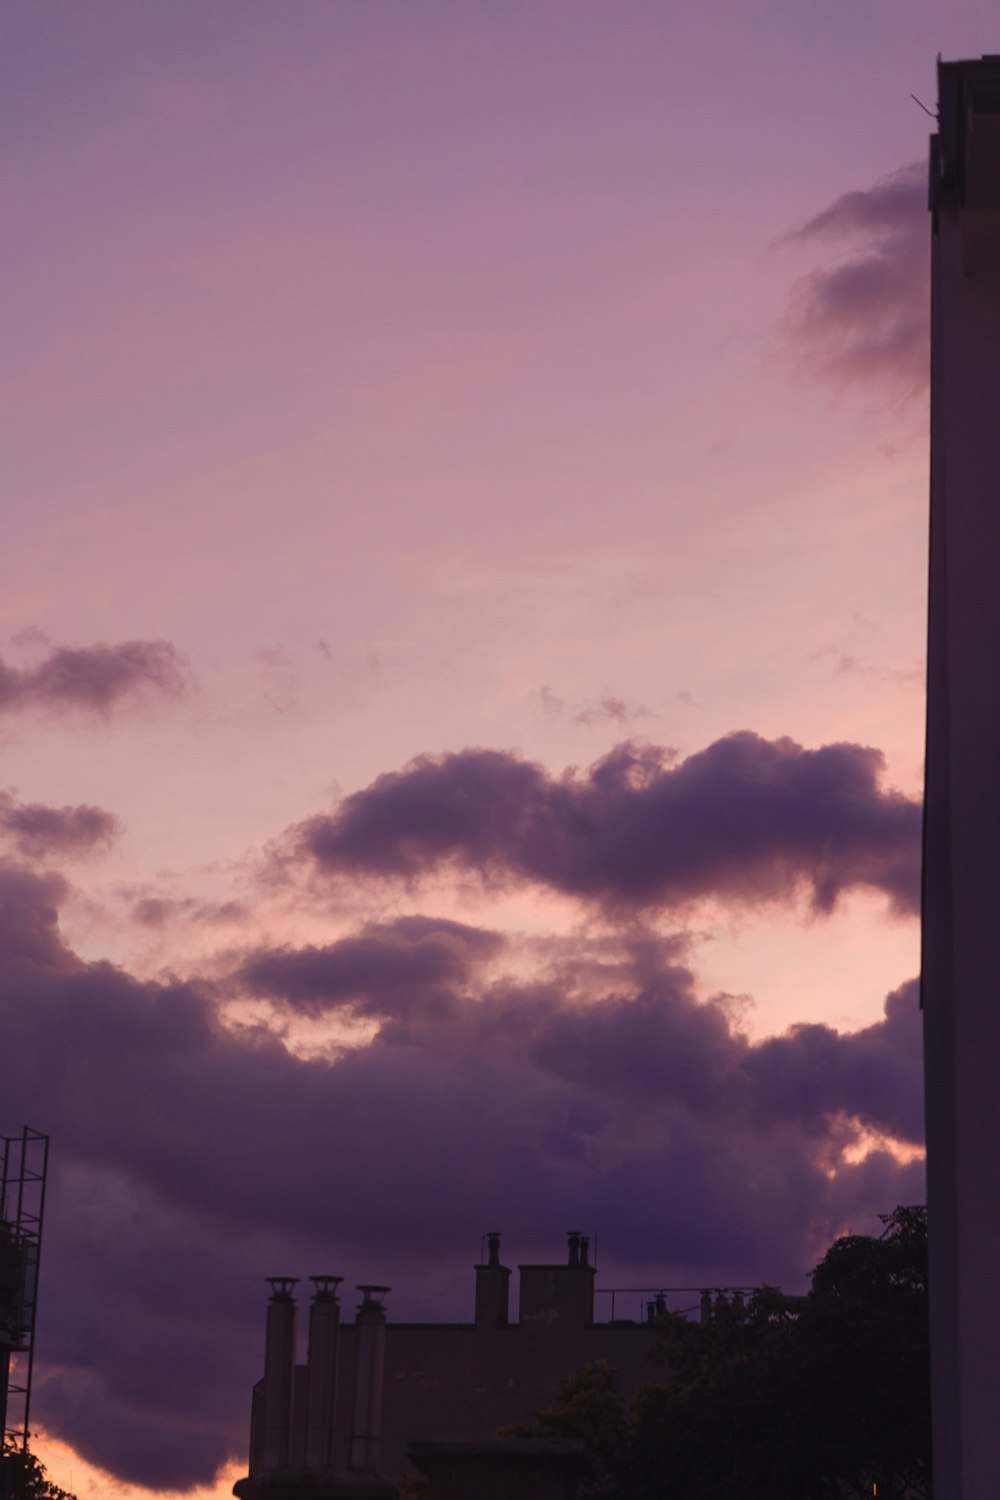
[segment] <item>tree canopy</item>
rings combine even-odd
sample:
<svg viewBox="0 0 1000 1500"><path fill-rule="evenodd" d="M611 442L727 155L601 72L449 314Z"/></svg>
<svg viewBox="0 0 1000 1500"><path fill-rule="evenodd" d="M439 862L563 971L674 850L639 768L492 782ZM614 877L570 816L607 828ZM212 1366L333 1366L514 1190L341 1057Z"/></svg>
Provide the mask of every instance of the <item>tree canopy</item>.
<svg viewBox="0 0 1000 1500"><path fill-rule="evenodd" d="M880 1237L850 1235L837 1240L814 1270L808 1295L794 1298L764 1286L746 1303L718 1301L707 1324L669 1313L660 1319L653 1355L658 1375L642 1386L627 1409L618 1393L612 1369L593 1364L565 1384L559 1404L519 1431L587 1439L595 1461L592 1500L843 1500L847 1497L930 1497L930 1412L926 1210L899 1208L884 1218Z"/></svg>

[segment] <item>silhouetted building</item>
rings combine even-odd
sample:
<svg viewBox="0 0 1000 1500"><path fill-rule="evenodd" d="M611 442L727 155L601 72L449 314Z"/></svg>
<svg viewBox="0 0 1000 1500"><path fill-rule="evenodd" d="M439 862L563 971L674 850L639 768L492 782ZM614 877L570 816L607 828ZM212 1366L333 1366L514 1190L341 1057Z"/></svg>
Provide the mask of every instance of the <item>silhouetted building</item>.
<svg viewBox="0 0 1000 1500"><path fill-rule="evenodd" d="M428 1480L428 1500L572 1500L590 1467L582 1441L550 1439L509 1439L480 1443L416 1443L411 1446L410 1457Z"/></svg>
<svg viewBox="0 0 1000 1500"><path fill-rule="evenodd" d="M936 1500L978 1500L996 1494L1000 1483L997 1354L1000 1343L1000 1304L983 1290L991 1285L1000 1235L1000 1153L997 1149L997 1081L1000 1076L1000 1003L996 980L1000 866L1000 583L1000 55L939 65L939 129L931 150L932 276L930 598L922 976L924 1014L931 1312L934 1478Z"/></svg>
<svg viewBox="0 0 1000 1500"><path fill-rule="evenodd" d="M595 1277L587 1238L573 1231L564 1263L519 1265L518 1321L510 1318L511 1270L500 1262L500 1234L489 1234L485 1261L475 1266L474 1321L467 1323L387 1323L382 1301L389 1288L365 1286L354 1323L341 1322L337 1276L313 1276L307 1364L296 1364L295 1279L270 1277L264 1375L252 1392L250 1475L237 1486L238 1495L278 1495L272 1484L296 1475L337 1477L354 1492L364 1476L398 1478L409 1469L408 1447L416 1441L440 1472L481 1464L498 1428L524 1421L556 1402L562 1382L591 1362L605 1361L616 1370L625 1397L656 1374L647 1358L656 1315L666 1309L666 1288L655 1292L639 1320L614 1319L594 1321ZM565 1454L557 1461L552 1452L539 1460L557 1491L575 1465ZM699 1289L680 1289L702 1319L712 1316L713 1294ZM508 1446L504 1462L509 1477L526 1458L527 1449L517 1458ZM471 1449L455 1450L454 1444L479 1444L474 1462Z"/></svg>

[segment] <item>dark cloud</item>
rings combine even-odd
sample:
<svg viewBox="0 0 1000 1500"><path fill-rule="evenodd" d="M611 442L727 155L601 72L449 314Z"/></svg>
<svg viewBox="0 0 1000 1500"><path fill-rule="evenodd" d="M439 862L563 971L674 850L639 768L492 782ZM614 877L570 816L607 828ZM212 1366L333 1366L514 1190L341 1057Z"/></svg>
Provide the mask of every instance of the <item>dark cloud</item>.
<svg viewBox="0 0 1000 1500"><path fill-rule="evenodd" d="M315 1015L334 1008L350 1008L360 1015L392 1014L402 993L407 1007L434 1005L442 1015L451 1012L454 1002L485 961L499 953L504 941L499 934L451 921L412 914L387 924L371 924L359 933L323 947L280 948L257 952L240 970L239 981L249 992L278 1000L289 1009Z"/></svg>
<svg viewBox="0 0 1000 1500"><path fill-rule="evenodd" d="M382 1024L371 1043L336 1055L299 1057L262 1025L224 1025L218 1003L232 988L140 981L107 964L84 964L62 943L56 921L60 882L0 866L0 1091L7 1119L50 1130L53 1139L36 1420L124 1480L172 1488L208 1480L218 1462L245 1449L249 1387L260 1371L263 1275L327 1267L352 1279L390 1280L393 1316L462 1316L468 1310L428 1300L427 1288L496 1222L526 1260L550 1256L569 1222L600 1230L604 1273L626 1280L646 1265L675 1284L774 1281L797 1285L834 1233L922 1193L921 1170L879 1150L854 1165L842 1153L861 1129L920 1139L919 1019L912 985L890 997L884 1020L851 1037L817 1025L756 1044L739 1031L725 1002L698 1003L681 942L653 937L556 944L534 979L497 976L497 936L450 922L411 917L373 927L328 948L254 954L241 974L294 1008L321 1003L350 1012L367 1000ZM424 966L423 983L448 1005L414 1004L403 955Z"/></svg>
<svg viewBox="0 0 1000 1500"><path fill-rule="evenodd" d="M930 237L925 164L915 163L878 182L873 188L846 193L795 232L793 240L825 246L847 244L847 255L834 264L815 271L800 281L788 324L793 339L821 371L841 383L880 381L906 397L924 392L929 380L929 255Z"/></svg>
<svg viewBox="0 0 1000 1500"><path fill-rule="evenodd" d="M58 905L66 896L68 888L62 877L49 873L39 876L0 861L0 1000L15 987L26 965L30 971L42 969L51 974L78 970L82 965L60 942L58 932Z"/></svg>
<svg viewBox="0 0 1000 1500"><path fill-rule="evenodd" d="M86 711L106 715L127 701L150 697L180 698L188 690L189 681L183 659L174 646L167 641L132 641L112 645L102 644L79 648L55 647L39 660L20 669L0 662L0 712L15 712L34 707L54 711Z"/></svg>
<svg viewBox="0 0 1000 1500"><path fill-rule="evenodd" d="M43 859L55 856L80 856L111 845L121 832L119 820L112 814L96 806L86 804L59 807L37 804L18 803L12 793L0 793L0 836L17 854L27 859Z"/></svg>
<svg viewBox="0 0 1000 1500"><path fill-rule="evenodd" d="M807 889L816 910L829 911L848 889L867 888L884 892L900 913L918 910L920 813L918 804L880 786L884 760L877 750L845 743L808 751L787 738L770 742L748 732L725 737L676 765L655 747L624 743L581 774L552 775L512 753L475 749L416 760L343 800L333 814L313 817L290 832L285 854L310 859L321 872L347 878L365 875L413 880L450 863L493 877L534 883L613 908L667 907L708 896L751 903L790 898L801 887Z"/></svg>
<svg viewBox="0 0 1000 1500"><path fill-rule="evenodd" d="M911 980L886 998L884 1022L842 1037L823 1024L799 1024L785 1035L760 1042L752 1051L752 1068L757 1098L781 1097L787 1110L798 1112L806 1128L819 1117L829 1118L838 1111L899 1139L918 1143L923 1135L922 1099L912 1084L922 1070L922 1046L920 1028L914 1023L919 1006L919 985Z"/></svg>

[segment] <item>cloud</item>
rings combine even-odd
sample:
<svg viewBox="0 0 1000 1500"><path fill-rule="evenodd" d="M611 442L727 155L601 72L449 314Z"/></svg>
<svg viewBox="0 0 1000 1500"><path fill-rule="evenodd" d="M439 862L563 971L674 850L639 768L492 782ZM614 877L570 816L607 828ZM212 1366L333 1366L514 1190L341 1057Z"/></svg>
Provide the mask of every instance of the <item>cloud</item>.
<svg viewBox="0 0 1000 1500"><path fill-rule="evenodd" d="M597 704L584 707L574 717L574 723L590 727L599 723L613 723L620 726L637 719L651 716L651 711L643 705L630 705L622 698L610 695L602 698Z"/></svg>
<svg viewBox="0 0 1000 1500"><path fill-rule="evenodd" d="M448 864L554 890L613 909L667 908L706 897L749 903L789 899L804 887L817 911L830 911L845 892L859 887L882 891L897 912L916 913L919 896L920 810L918 804L880 785L884 762L877 750L847 743L806 750L789 739L768 741L746 731L723 738L674 766L658 748L625 742L585 771L556 777L511 752L471 749L438 757L422 756L344 799L333 813L310 818L290 831L283 856L307 859L319 872L338 877L374 876L412 881Z"/></svg>
<svg viewBox="0 0 1000 1500"><path fill-rule="evenodd" d="M0 792L0 835L18 855L31 860L60 856L81 856L109 847L121 833L121 824L114 815L96 806L86 804L58 807L39 804L18 803L12 793Z"/></svg>
<svg viewBox="0 0 1000 1500"><path fill-rule="evenodd" d="M60 876L50 873L37 875L0 861L0 999L8 993L8 987L16 984L25 965L43 968L49 974L76 970L82 966L61 942L58 933L58 909L69 888Z"/></svg>
<svg viewBox="0 0 1000 1500"><path fill-rule="evenodd" d="M789 335L814 367L840 384L884 384L905 398L925 392L929 377L929 228L925 164L916 162L879 181L873 188L846 193L788 237L799 243L849 247L845 256L833 264L813 271L798 283L788 321Z"/></svg>
<svg viewBox="0 0 1000 1500"><path fill-rule="evenodd" d="M556 694L552 690L547 684L541 684L537 689L533 689L529 695L532 699L536 699L543 714L550 717L558 717L564 714L567 708L566 702Z"/></svg>
<svg viewBox="0 0 1000 1500"><path fill-rule="evenodd" d="M260 1371L262 1277L277 1270L307 1271L319 1263L350 1278L392 1281L391 1316L462 1316L462 1309L427 1301L427 1287L495 1222L529 1258L550 1255L566 1224L580 1221L601 1231L602 1260L626 1276L643 1266L678 1284L774 1281L797 1284L836 1231L922 1194L922 1167L878 1150L858 1163L843 1155L861 1130L920 1140L919 1018L913 985L890 996L884 1020L850 1037L818 1025L755 1044L740 1031L723 999L700 1004L681 940L645 936L554 944L533 976L505 974L496 934L419 916L371 926L331 947L249 954L228 985L142 982L106 963L84 964L60 939L56 909L65 889L59 881L0 866L0 1090L7 1117L51 1132L52 1152L36 1415L48 1430L124 1480L167 1488L208 1481L217 1465L245 1448L250 1383ZM222 1022L232 983L252 982L290 1008L367 1006L381 1023L372 1041L335 1056L298 1056L266 1026ZM417 984L408 982L404 953L425 969ZM413 1003L433 989L443 1004Z"/></svg>
<svg viewBox="0 0 1000 1500"><path fill-rule="evenodd" d="M300 707L300 685L292 655L282 644L270 647L259 647L255 655L259 691L274 713L283 714Z"/></svg>
<svg viewBox="0 0 1000 1500"><path fill-rule="evenodd" d="M337 1008L350 1009L359 1016L392 1015L402 994L408 1009L433 1005L440 1016L451 1012L454 1000L488 959L497 955L504 944L500 934L448 920L411 914L386 924L370 924L359 933L327 946L283 947L258 951L239 969L239 981L250 993L275 999L290 1010L315 1015Z"/></svg>
<svg viewBox="0 0 1000 1500"><path fill-rule="evenodd" d="M16 712L36 708L59 712L82 711L106 716L126 702L151 697L179 698L189 690L189 680L183 658L171 643L164 641L132 641L109 645L101 643L81 648L55 647L36 662L20 669L0 661L0 712Z"/></svg>
<svg viewBox="0 0 1000 1500"><path fill-rule="evenodd" d="M542 713L548 717L560 717L569 712L573 713L573 723L585 727L592 727L599 724L613 724L621 726L642 718L653 717L652 711L643 704L631 704L622 697L611 694L604 696L595 703L573 707L552 691L548 685L542 684L537 688L532 690L529 696L536 701Z"/></svg>
<svg viewBox="0 0 1000 1500"><path fill-rule="evenodd" d="M820 1117L829 1118L839 1111L874 1129L904 1141L919 1142L923 1134L922 1098L912 1083L922 1072L922 1038L915 1020L919 1006L919 984L914 979L893 992L885 999L885 1021L842 1037L823 1024L798 1024L783 1036L766 1039L752 1048L752 1070L758 1099L780 1098L787 1111L799 1111L805 1129Z"/></svg>
<svg viewBox="0 0 1000 1500"><path fill-rule="evenodd" d="M130 913L132 919L141 926L152 928L166 927L178 922L187 922L207 925L224 924L243 920L248 914L246 907L238 901L210 902L191 897L170 897L145 895L133 903Z"/></svg>

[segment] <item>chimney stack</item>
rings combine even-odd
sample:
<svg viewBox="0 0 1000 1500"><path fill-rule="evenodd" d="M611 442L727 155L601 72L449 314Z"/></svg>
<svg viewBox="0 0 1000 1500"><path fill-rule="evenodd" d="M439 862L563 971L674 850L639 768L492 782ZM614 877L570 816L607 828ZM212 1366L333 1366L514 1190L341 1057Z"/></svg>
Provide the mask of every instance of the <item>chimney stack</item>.
<svg viewBox="0 0 1000 1500"><path fill-rule="evenodd" d="M305 1464L307 1469L330 1470L334 1465L334 1428L340 1322L340 1308L336 1290L343 1278L338 1276L315 1275L310 1278L313 1284L314 1293L310 1309L308 1356Z"/></svg>
<svg viewBox="0 0 1000 1500"><path fill-rule="evenodd" d="M580 1241L581 1237L579 1231L570 1231L568 1234L568 1265L573 1268L579 1267L580 1263Z"/></svg>
<svg viewBox="0 0 1000 1500"><path fill-rule="evenodd" d="M361 1283L356 1289L362 1293L363 1300L357 1311L355 1326L356 1357L355 1366L354 1401L348 1467L354 1473L376 1475L379 1469L380 1455L380 1437L386 1330L385 1310L378 1298L389 1291L390 1287Z"/></svg>
<svg viewBox="0 0 1000 1500"><path fill-rule="evenodd" d="M487 1263L476 1265L475 1314L475 1327L493 1329L507 1326L509 1317L509 1292L510 1270L502 1265L500 1259L500 1232L491 1231L486 1234L487 1252Z"/></svg>
<svg viewBox="0 0 1000 1500"><path fill-rule="evenodd" d="M285 1277L267 1277L273 1295L267 1306L263 1408L264 1441L263 1446L263 1466L266 1471L286 1469L289 1463L296 1352L296 1304L292 1292L299 1278Z"/></svg>

